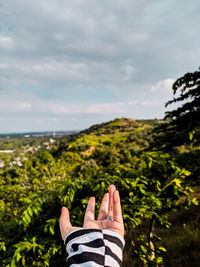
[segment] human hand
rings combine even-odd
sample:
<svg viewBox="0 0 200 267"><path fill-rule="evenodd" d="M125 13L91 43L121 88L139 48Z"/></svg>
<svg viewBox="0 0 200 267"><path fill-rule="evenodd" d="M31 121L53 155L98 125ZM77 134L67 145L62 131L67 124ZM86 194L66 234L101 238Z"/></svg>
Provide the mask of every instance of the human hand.
<svg viewBox="0 0 200 267"><path fill-rule="evenodd" d="M124 234L124 226L121 208L119 192L116 189L114 185L110 185L109 189L109 193L105 194L102 200L97 220L95 220L95 198L93 197L90 198L85 212L83 227L73 227L70 221L69 212L67 208L65 207L62 208L60 219L60 230L63 241L65 239L66 235L75 230L86 228L105 229L113 231L119 233L123 238ZM109 221L108 217L112 217L114 219Z"/></svg>

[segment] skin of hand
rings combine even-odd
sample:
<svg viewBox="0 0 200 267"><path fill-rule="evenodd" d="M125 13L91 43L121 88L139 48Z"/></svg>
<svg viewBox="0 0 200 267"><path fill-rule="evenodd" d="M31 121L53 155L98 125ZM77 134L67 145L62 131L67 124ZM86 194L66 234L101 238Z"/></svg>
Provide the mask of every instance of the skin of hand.
<svg viewBox="0 0 200 267"><path fill-rule="evenodd" d="M63 241L65 239L66 235L75 230L86 228L105 229L113 231L119 233L124 238L124 226L121 208L120 198L119 193L116 189L114 185L109 185L109 193L105 194L102 200L97 220L95 220L95 198L93 197L90 198L85 212L83 227L73 227L70 221L69 211L66 207L62 207L60 219L60 230ZM108 215L113 217L113 221L107 219Z"/></svg>

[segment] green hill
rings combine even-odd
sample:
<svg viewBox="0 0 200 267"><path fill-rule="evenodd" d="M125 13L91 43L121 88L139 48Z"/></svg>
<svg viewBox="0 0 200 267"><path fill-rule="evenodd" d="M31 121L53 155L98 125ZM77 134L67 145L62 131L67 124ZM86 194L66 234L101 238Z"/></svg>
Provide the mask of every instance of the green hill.
<svg viewBox="0 0 200 267"><path fill-rule="evenodd" d="M93 195L96 197L98 210L102 196L108 188L109 184L114 183L120 192L126 232L126 246L124 254L124 266L143 266L147 264L163 264L163 266L189 266L190 261L196 264L200 259L199 249L196 241L200 236L199 224L196 223L197 215L189 215L198 213L199 206L194 207L199 197L199 149L185 146L175 147L168 153L160 151L151 150L149 145L153 139L153 129L163 121L153 120L135 120L127 118L121 118L108 122L95 125L79 133L68 136L51 138L33 138L5 140L1 139L0 144L13 149L13 153L8 154L0 153L1 166L0 171L0 251L0 260L3 266L62 266L66 256L60 236L58 222L61 206L66 205L70 210L72 224L81 226L88 198ZM155 256L152 260L152 247L149 240L150 229L152 231ZM189 250L188 241L189 237L193 247ZM155 230L152 229L152 221L155 221ZM191 184L196 191L192 192ZM174 243L177 247L174 254ZM191 155L195 155L190 163ZM187 258L184 252L187 248ZM189 210L185 212L184 207ZM172 227L168 229L172 222Z"/></svg>

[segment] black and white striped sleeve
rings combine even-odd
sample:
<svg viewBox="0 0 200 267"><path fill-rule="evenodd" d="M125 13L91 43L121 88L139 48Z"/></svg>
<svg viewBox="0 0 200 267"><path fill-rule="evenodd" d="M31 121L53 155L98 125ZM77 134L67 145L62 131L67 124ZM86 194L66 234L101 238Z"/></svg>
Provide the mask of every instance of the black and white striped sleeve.
<svg viewBox="0 0 200 267"><path fill-rule="evenodd" d="M67 266L74 267L102 267L100 266L118 267L122 266L122 255L125 242L121 235L113 231L108 230L92 229L81 229L72 232L66 236L65 241L66 249L68 254L67 261Z"/></svg>

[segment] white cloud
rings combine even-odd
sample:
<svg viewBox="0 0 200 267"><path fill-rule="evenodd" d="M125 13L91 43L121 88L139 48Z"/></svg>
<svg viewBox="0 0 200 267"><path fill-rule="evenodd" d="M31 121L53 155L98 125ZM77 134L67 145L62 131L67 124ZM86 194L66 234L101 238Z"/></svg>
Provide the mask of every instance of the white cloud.
<svg viewBox="0 0 200 267"><path fill-rule="evenodd" d="M4 76L0 77L0 89L4 89L3 90L15 88L18 86L20 81L17 79L13 77L12 78L8 77L2 77Z"/></svg>
<svg viewBox="0 0 200 267"><path fill-rule="evenodd" d="M0 47L6 50L12 50L14 47L15 46L14 41L11 37L3 35L0 35Z"/></svg>
<svg viewBox="0 0 200 267"><path fill-rule="evenodd" d="M52 112L52 114L59 115L76 114L78 114L83 113L84 109L83 106L77 104L71 105L70 104L68 105L52 104L54 105L50 106L50 112ZM48 106L46 105L45 104L44 109L48 109Z"/></svg>
<svg viewBox="0 0 200 267"><path fill-rule="evenodd" d="M41 111L45 112L48 108L52 114L62 115L77 114L116 114L127 113L131 107L136 105L139 103L136 101L134 102L121 102L117 103L97 104L66 104L68 105L52 104L49 108L48 105L43 105L41 109Z"/></svg>
<svg viewBox="0 0 200 267"><path fill-rule="evenodd" d="M1 26L0 31L0 49L1 53L0 72L0 114L18 115L22 117L34 116L38 119L43 113L45 117L55 115L59 126L60 117L70 116L69 124L77 114L86 118L93 117L94 123L103 117L109 119L121 113L128 116L149 117L162 116L164 108L161 110L163 103L170 99L171 86L174 80L170 77L179 77L187 72L196 70L200 64L196 55L200 54L200 38L198 26L200 22L199 9L199 0L193 0L192 4L188 1L182 1L182 8L185 12L180 12L180 5L171 0L167 1L153 1L119 0L100 1L94 0L36 0L32 1L20 0L15 6L12 0L5 0L0 5ZM128 104L131 98L138 100L138 105ZM11 128L14 122L9 120ZM105 90L101 92L101 88L108 88ZM91 94L87 93L91 88ZM7 98L3 95L7 92Z"/></svg>
<svg viewBox="0 0 200 267"><path fill-rule="evenodd" d="M32 108L32 107L31 103L27 102L25 102L23 98L23 101L19 96L15 96L11 97L8 95L2 95L0 99L0 114L3 115L9 115L11 114L15 115L17 114L21 114L25 112L30 112Z"/></svg>
<svg viewBox="0 0 200 267"><path fill-rule="evenodd" d="M86 112L89 113L105 114L114 113L122 113L124 112L124 108L125 104L123 103L114 103L110 104L99 104L89 105Z"/></svg>
<svg viewBox="0 0 200 267"><path fill-rule="evenodd" d="M23 115L27 114L37 116L47 115L48 116L57 116L61 115L62 116L66 115L85 114L85 115L90 114L123 114L127 113L131 110L138 105L138 101L121 102L111 103L101 103L95 104L87 103L89 104L82 103L66 104L60 103L57 100L53 101L50 99L44 102L40 100L37 96L33 96L30 98L27 94L21 95L11 97L8 95L3 95L0 99L0 114L6 114L4 115L13 114L19 114Z"/></svg>
<svg viewBox="0 0 200 267"><path fill-rule="evenodd" d="M133 106L137 105L138 102L136 101L134 102L123 102L115 103L103 104L99 104L89 105L87 108L86 113L90 113L105 114L117 114L126 113L130 110L131 106Z"/></svg>
<svg viewBox="0 0 200 267"><path fill-rule="evenodd" d="M137 89L136 84L146 84L146 93L151 83L164 72L172 72L176 76L175 68L180 72L180 60L176 60L177 53L173 51L181 47L176 43L177 39L175 32L183 28L183 25L174 26L174 23L170 23L171 19L177 18L177 12L172 13L168 19L165 14L172 6L172 2L165 4L158 3L150 4L132 0L113 0L105 2L89 0L50 1L46 0L41 1L37 0L33 1L20 0L17 6L13 4L13 0L6 0L0 7L0 13L3 32L0 36L0 44L6 49L15 47L11 54L7 52L1 59L7 66L7 72L1 76L14 82L1 84L1 88L11 89L13 84L18 84L14 87L30 87L28 81L43 92L44 90L62 88L66 90L72 90L78 86L86 87L97 86L109 86L113 91L118 92L124 97L124 90L130 94ZM166 35L163 31L166 25L168 30L172 24L175 30ZM192 65L199 60L189 54ZM158 90L162 84L157 84L152 87L152 91ZM178 36L185 45L185 33ZM184 26L192 28L195 35L195 27L191 27L192 21ZM178 12L179 21L183 22L182 15ZM165 54L160 50L164 44ZM198 55L199 45L195 50ZM173 10L179 7L175 5ZM184 59L188 62L185 54Z"/></svg>
<svg viewBox="0 0 200 267"><path fill-rule="evenodd" d="M135 71L135 68L130 64L126 64L122 66L121 69L124 73L123 79L125 80L129 80L133 78L133 75Z"/></svg>
<svg viewBox="0 0 200 267"><path fill-rule="evenodd" d="M142 104L144 106L158 106L162 104L163 103L159 103L158 101L142 101L141 105Z"/></svg>
<svg viewBox="0 0 200 267"><path fill-rule="evenodd" d="M22 110L26 110L31 108L31 104L29 103L22 103L20 106L20 107Z"/></svg>
<svg viewBox="0 0 200 267"><path fill-rule="evenodd" d="M4 69L8 68L8 65L3 63L0 63L0 69Z"/></svg>
<svg viewBox="0 0 200 267"><path fill-rule="evenodd" d="M161 81L158 81L155 85L151 87L151 92L159 92L166 91L170 91L172 90L172 86L175 81L174 79L169 78Z"/></svg>

